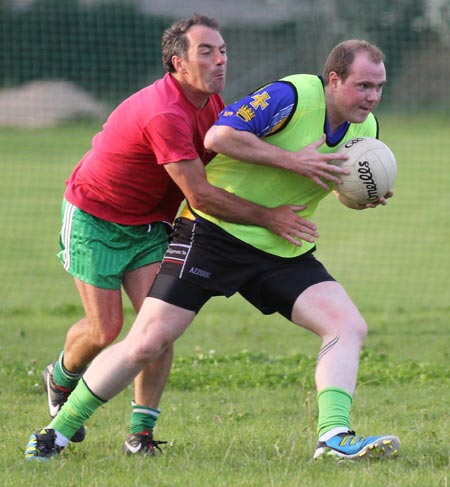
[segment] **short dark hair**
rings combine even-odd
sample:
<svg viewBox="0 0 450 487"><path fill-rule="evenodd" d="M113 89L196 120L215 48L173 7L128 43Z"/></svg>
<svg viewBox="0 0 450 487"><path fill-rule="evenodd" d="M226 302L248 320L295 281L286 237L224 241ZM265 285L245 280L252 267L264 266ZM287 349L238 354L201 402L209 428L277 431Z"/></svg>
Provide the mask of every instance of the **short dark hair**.
<svg viewBox="0 0 450 487"><path fill-rule="evenodd" d="M191 27L197 25L201 25L219 31L219 24L216 20L196 13L191 18L179 20L164 31L162 38L162 60L165 70L172 73L176 71L172 63L172 57L175 55L182 57L186 57L189 46L188 40L186 34Z"/></svg>
<svg viewBox="0 0 450 487"><path fill-rule="evenodd" d="M379 47L364 40L352 39L341 42L335 46L330 53L324 65L323 74L324 83L328 85L328 80L330 72L335 71L344 82L349 74L349 67L352 64L356 54L360 52L366 52L374 63L378 64L384 62L385 57L384 54Z"/></svg>

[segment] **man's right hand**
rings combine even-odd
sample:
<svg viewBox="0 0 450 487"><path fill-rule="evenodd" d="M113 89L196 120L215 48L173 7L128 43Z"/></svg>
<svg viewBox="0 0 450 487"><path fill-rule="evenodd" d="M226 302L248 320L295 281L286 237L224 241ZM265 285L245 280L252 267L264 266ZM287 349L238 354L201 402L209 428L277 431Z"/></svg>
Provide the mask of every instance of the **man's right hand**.
<svg viewBox="0 0 450 487"><path fill-rule="evenodd" d="M277 235L297 246L302 246L302 240L313 243L319 236L316 225L297 213L306 209L305 205L300 206L296 205L284 205L277 207L268 209L269 215L266 228Z"/></svg>

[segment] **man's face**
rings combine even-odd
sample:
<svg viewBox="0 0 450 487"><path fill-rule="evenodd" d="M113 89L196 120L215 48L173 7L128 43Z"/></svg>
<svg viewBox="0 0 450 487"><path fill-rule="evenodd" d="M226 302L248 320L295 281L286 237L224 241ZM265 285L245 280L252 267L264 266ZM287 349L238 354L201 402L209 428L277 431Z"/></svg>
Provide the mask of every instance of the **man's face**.
<svg viewBox="0 0 450 487"><path fill-rule="evenodd" d="M384 63L376 64L370 60L368 54L364 52L360 52L356 56L350 68L348 77L344 80L340 79L334 72L334 77L331 81L333 89L333 107L336 116L342 119L341 122L346 121L357 123L361 123L365 121L367 117L377 106L381 98L383 86L386 82L386 72Z"/></svg>
<svg viewBox="0 0 450 487"><path fill-rule="evenodd" d="M223 39L218 31L204 26L197 25L190 28L186 35L189 41L189 47L186 58L182 60L184 80L189 84L191 89L210 95L223 92L225 84L225 80L227 61L226 47Z"/></svg>

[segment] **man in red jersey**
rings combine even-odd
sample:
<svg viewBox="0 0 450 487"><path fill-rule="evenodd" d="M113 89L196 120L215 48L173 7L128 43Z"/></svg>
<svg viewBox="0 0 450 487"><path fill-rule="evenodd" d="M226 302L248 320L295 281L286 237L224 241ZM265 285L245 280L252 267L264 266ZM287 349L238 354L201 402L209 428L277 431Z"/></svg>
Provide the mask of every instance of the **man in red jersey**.
<svg viewBox="0 0 450 487"><path fill-rule="evenodd" d="M226 48L215 20L199 15L190 18L175 23L164 32L162 40L162 59L167 72L165 76L127 98L111 114L100 132L93 138L92 147L81 160L68 180L63 202L59 257L65 268L74 278L86 315L68 330L63 350L55 362L47 366L43 373L44 386L47 392L50 415L55 416L74 388L90 361L119 335L123 324L122 286L137 313L140 308L157 272L168 243L168 233L183 195L197 208L226 220L264 226L284 238L298 238L312 241L317 236L315 226L297 215L298 207L288 206L269 208L258 206L207 183L204 167L215 154L205 149L202 139L225 104L220 95L224 88L227 61ZM171 347L136 377L129 435L123 446L123 451L128 454L153 455L159 443L153 439L153 429L159 414L159 402L172 365L173 351ZM83 441L86 432L82 426L72 437L71 441ZM340 171L332 166L328 179L335 181L335 173Z"/></svg>

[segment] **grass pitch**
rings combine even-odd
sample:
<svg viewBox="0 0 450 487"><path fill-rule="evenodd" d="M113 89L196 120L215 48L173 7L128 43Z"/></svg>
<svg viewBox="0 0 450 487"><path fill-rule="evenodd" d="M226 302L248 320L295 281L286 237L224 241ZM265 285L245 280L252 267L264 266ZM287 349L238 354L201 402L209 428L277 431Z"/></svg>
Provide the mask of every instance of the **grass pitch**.
<svg viewBox="0 0 450 487"><path fill-rule="evenodd" d="M348 210L331 197L320 207L317 217L320 233L318 256L347 289L369 322L369 334L361 359L359 382L352 412L353 426L359 434L393 433L402 439L401 455L396 461L343 464L310 461L316 440L316 405L313 378L318 339L277 316L261 316L239 297L212 299L177 344L174 368L162 402L156 437L169 441L162 455L154 459L124 458L119 450L127 433L132 389L128 389L96 413L87 425L88 435L84 444L71 445L59 459L42 465L25 461L22 453L30 433L48 423L46 401L40 382L40 371L59 354L67 328L83 314L72 282L56 258L60 207L65 181L98 127L77 125L53 129L0 131L0 146L2 151L0 261L2 280L0 303L0 480L5 487L56 485L73 486L237 486L385 486L401 487L448 486L450 429L448 412L450 371L448 344L450 317L448 275L450 233L447 158L450 151L449 120L395 119L380 117L382 139L394 150L399 168L394 197L387 207L360 213ZM125 332L134 319L127 305Z"/></svg>

